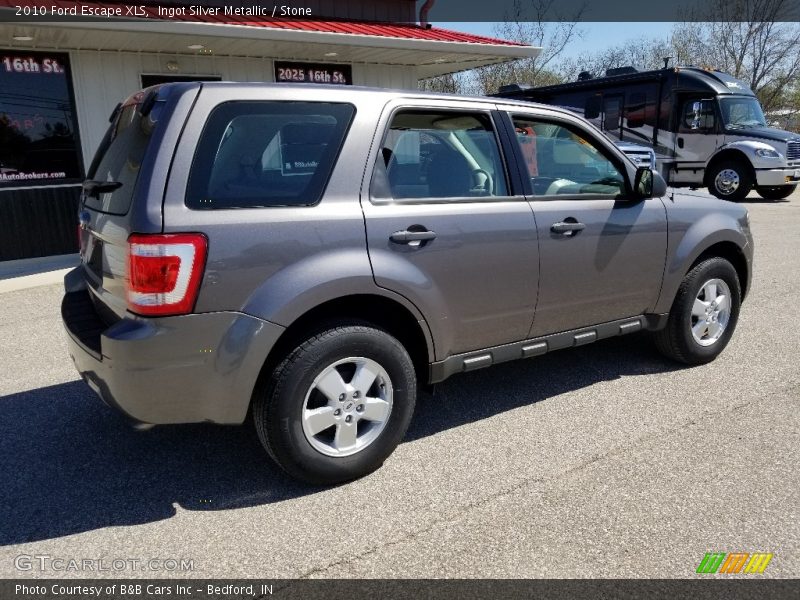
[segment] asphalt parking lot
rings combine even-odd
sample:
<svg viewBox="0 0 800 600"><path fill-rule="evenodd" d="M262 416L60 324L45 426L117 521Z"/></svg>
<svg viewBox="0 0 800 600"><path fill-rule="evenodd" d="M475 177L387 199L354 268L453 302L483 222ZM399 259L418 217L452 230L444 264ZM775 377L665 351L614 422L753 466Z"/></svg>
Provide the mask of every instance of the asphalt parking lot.
<svg viewBox="0 0 800 600"><path fill-rule="evenodd" d="M630 336L452 378L421 399L408 437L381 470L365 479L331 489L313 489L289 480L271 465L249 428L195 425L135 431L79 382L67 353L59 313L61 290L57 285L0 293L0 577L190 576L195 577L691 577L706 552L770 552L775 555L762 577L800 577L800 193L785 202L748 201L756 244L754 281L731 344L714 364L684 369L660 359L644 335ZM192 572L84 571L18 570L20 555L83 560L192 559Z"/></svg>

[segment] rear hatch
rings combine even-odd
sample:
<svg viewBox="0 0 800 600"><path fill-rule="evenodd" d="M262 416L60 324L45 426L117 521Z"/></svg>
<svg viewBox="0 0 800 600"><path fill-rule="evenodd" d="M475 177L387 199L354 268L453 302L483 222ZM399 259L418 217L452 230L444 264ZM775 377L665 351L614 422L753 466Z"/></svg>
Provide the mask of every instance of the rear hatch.
<svg viewBox="0 0 800 600"><path fill-rule="evenodd" d="M111 123L90 167L81 198L79 215L80 225L79 234L81 260L92 299L100 316L109 324L125 315L127 310L127 295L126 284L130 233L159 233L162 229L162 208L163 192L154 194L152 190L157 189L152 173L152 165L160 143L159 129L166 124L159 121L166 118L164 109L169 91L150 88L132 95L117 107L111 117Z"/></svg>

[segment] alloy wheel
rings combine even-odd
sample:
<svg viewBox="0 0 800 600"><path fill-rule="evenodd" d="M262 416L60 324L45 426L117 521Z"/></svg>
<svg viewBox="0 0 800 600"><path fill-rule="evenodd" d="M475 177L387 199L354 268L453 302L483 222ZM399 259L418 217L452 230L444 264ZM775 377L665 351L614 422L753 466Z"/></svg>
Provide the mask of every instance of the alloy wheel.
<svg viewBox="0 0 800 600"><path fill-rule="evenodd" d="M307 440L314 449L327 456L338 457L350 456L361 451L375 441L383 431L389 419L392 407L393 395L392 383L386 370L374 360L363 357L348 357L325 367L314 380L305 396L302 414L303 431Z"/></svg>
<svg viewBox="0 0 800 600"><path fill-rule="evenodd" d="M694 340L701 346L709 346L717 342L724 333L729 321L731 313L731 293L728 285L721 279L715 278L703 283L694 301L690 318L690 326Z"/></svg>

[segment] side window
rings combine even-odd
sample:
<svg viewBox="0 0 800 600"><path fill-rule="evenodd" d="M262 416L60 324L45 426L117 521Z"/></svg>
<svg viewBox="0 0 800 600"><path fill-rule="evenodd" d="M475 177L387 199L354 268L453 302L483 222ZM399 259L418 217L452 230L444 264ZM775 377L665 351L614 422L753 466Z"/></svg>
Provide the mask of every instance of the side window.
<svg viewBox="0 0 800 600"><path fill-rule="evenodd" d="M488 116L484 114L446 111L404 110L394 114L377 161L371 187L371 198L386 200L410 200L507 196L508 188L502 160L496 137Z"/></svg>
<svg viewBox="0 0 800 600"><path fill-rule="evenodd" d="M715 124L715 117L713 103L708 101L703 101L698 98L686 100L683 105L682 116L679 125L679 131L687 133L696 132L694 133L703 132L713 129Z"/></svg>
<svg viewBox="0 0 800 600"><path fill-rule="evenodd" d="M620 132L621 122L622 96L606 96L604 99L604 105L603 130L618 136Z"/></svg>
<svg viewBox="0 0 800 600"><path fill-rule="evenodd" d="M311 102L248 102L225 102L212 112L200 138L190 173L185 203L191 209L214 209L314 205L321 199L355 110L350 104Z"/></svg>
<svg viewBox="0 0 800 600"><path fill-rule="evenodd" d="M557 123L520 116L513 116L516 135L532 186L534 196L583 195L594 197L615 197L625 192L625 177L621 170L579 130Z"/></svg>
<svg viewBox="0 0 800 600"><path fill-rule="evenodd" d="M647 98L645 93L639 92L635 92L628 95L626 109L626 124L628 128L638 128L645 125L646 119L645 115Z"/></svg>

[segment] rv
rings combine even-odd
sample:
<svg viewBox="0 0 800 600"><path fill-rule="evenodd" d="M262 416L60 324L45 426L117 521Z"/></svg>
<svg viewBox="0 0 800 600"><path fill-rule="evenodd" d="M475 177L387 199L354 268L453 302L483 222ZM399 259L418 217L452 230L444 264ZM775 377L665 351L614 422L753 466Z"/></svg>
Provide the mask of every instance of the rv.
<svg viewBox="0 0 800 600"><path fill-rule="evenodd" d="M587 72L581 73L575 82L536 88L517 85L503 86L497 95L571 108L592 122L613 139L647 145L654 150L659 168L667 182L676 187L706 188L717 197L734 201L744 199L753 188L764 198L774 200L785 198L795 190L800 179L800 135L768 126L758 100L747 84L720 71L693 67L673 67L642 72L632 66L608 70L605 77L594 78Z"/></svg>

